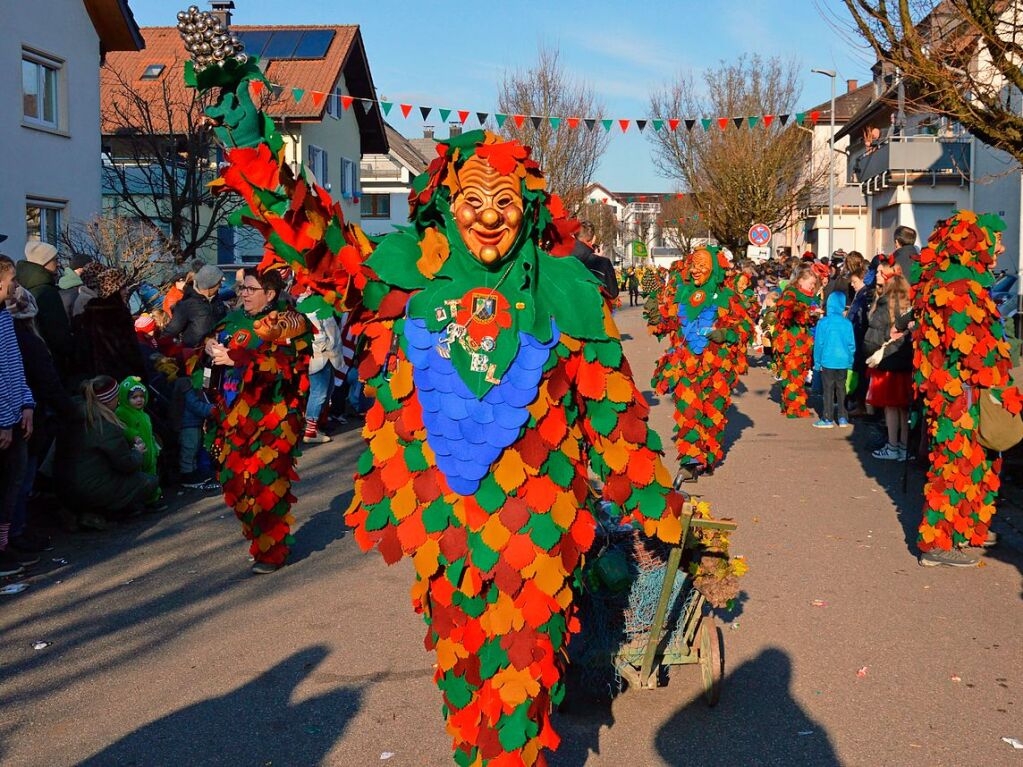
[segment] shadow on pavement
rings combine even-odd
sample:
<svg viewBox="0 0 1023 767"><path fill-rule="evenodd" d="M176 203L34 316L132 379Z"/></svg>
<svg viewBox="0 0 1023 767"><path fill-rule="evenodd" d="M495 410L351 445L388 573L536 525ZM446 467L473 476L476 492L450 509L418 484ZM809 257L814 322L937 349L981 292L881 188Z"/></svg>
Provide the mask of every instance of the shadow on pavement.
<svg viewBox="0 0 1023 767"><path fill-rule="evenodd" d="M358 688L341 687L295 704L291 702L294 691L327 655L326 647L313 646L291 656L246 684L225 694L188 706L141 727L100 752L80 763L80 767L153 767L187 765L310 765L319 764L343 734L360 706L362 694Z"/></svg>
<svg viewBox="0 0 1023 767"><path fill-rule="evenodd" d="M724 455L721 464L722 465L727 461L733 447L739 440L744 432L754 425L752 420L733 403L730 407L727 413L727 421L722 436L721 444Z"/></svg>
<svg viewBox="0 0 1023 767"><path fill-rule="evenodd" d="M669 767L690 767L694 765L804 765L808 767L838 767L840 763L826 730L805 713L790 691L792 669L789 655L778 648L768 648L752 660L742 664L724 679L721 701L715 708L709 708L701 697L692 700L668 719L658 731L655 741L657 752Z"/></svg>
<svg viewBox="0 0 1023 767"><path fill-rule="evenodd" d="M294 533L295 540L289 559L289 564L294 564L302 561L314 554L326 550L331 544L342 539L347 533L343 516L353 496L352 490L334 498L327 509L318 512L302 524Z"/></svg>

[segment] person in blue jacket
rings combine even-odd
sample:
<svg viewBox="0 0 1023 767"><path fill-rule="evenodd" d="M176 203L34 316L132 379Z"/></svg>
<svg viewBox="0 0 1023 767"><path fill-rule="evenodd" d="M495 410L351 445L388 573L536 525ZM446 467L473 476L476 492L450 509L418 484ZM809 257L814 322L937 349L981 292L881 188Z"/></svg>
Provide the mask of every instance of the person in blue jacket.
<svg viewBox="0 0 1023 767"><path fill-rule="evenodd" d="M846 297L844 292L836 291L827 296L826 313L816 326L814 336L814 369L820 371L823 391L823 407L820 419L812 425L817 428L832 428L836 425L833 419L836 399L838 406L838 427L849 427L849 422L845 402L847 372L852 366L856 347L852 322L845 317Z"/></svg>

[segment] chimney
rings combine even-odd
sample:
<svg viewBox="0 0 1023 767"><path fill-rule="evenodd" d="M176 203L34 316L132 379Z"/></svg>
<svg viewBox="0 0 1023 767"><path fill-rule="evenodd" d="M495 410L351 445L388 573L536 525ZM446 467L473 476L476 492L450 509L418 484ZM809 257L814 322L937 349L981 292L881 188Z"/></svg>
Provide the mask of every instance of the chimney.
<svg viewBox="0 0 1023 767"><path fill-rule="evenodd" d="M449 137L456 137L462 133L462 124L455 122L449 122L448 126L449 128Z"/></svg>
<svg viewBox="0 0 1023 767"><path fill-rule="evenodd" d="M850 93L854 91L858 88L858 80L854 79L847 79L847 93Z"/></svg>
<svg viewBox="0 0 1023 767"><path fill-rule="evenodd" d="M232 17L232 11L235 10L235 4L233 0L211 0L210 5L212 14L226 30L230 28Z"/></svg>
<svg viewBox="0 0 1023 767"><path fill-rule="evenodd" d="M434 139L434 126L430 125L423 125L423 139Z"/></svg>

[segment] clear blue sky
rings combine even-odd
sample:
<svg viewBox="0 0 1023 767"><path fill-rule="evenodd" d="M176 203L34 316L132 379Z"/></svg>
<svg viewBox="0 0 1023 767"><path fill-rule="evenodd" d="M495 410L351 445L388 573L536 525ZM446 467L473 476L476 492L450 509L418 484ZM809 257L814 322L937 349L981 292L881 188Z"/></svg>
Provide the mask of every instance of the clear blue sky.
<svg viewBox="0 0 1023 767"><path fill-rule="evenodd" d="M808 73L811 67L837 70L840 93L847 79L868 80L871 59L849 32L834 27L847 22L838 0L649 0L642 2L599 0L521 0L517 2L399 2L395 0L364 0L355 4L338 0L236 0L236 24L360 24L378 94L394 101L484 112L495 111L497 84L506 70L529 67L539 44L557 46L570 76L590 84L613 118L645 117L650 95L680 72L698 72L722 60L731 60L746 52L794 58L805 72L800 110L830 98L828 78ZM672 191L674 183L657 175L650 158L650 144L632 128L624 137L617 128L596 177L616 191ZM173 25L176 11L190 0L129 0L141 26ZM420 135L422 124L416 111L405 121L396 107L388 120L406 136ZM833 8L826 19L819 8ZM205 9L209 3L191 0Z"/></svg>

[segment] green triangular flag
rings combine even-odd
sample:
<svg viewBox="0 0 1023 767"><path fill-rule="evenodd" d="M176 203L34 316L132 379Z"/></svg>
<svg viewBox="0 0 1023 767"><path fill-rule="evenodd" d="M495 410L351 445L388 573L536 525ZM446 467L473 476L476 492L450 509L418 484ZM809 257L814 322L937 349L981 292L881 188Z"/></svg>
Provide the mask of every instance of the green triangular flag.
<svg viewBox="0 0 1023 767"><path fill-rule="evenodd" d="M390 111L393 106L393 102L381 101L379 103L382 110L385 116L389 114Z"/></svg>
<svg viewBox="0 0 1023 767"><path fill-rule="evenodd" d="M292 90L294 101L295 99L296 103L301 101L305 94L305 89L299 88L293 88Z"/></svg>
<svg viewBox="0 0 1023 767"><path fill-rule="evenodd" d="M757 116L750 116L748 119L748 125L751 129L756 126L760 118Z"/></svg>
<svg viewBox="0 0 1023 767"><path fill-rule="evenodd" d="M712 121L710 118L702 118L701 121L702 126L705 131L709 131Z"/></svg>
<svg viewBox="0 0 1023 767"><path fill-rule="evenodd" d="M605 130L609 132L613 124L613 120L609 119L605 119L600 121Z"/></svg>
<svg viewBox="0 0 1023 767"><path fill-rule="evenodd" d="M561 122L561 117L549 117L548 119L551 126L554 130L558 130Z"/></svg>
<svg viewBox="0 0 1023 767"><path fill-rule="evenodd" d="M505 114L496 113L495 116L498 128L502 127L508 116Z"/></svg>
<svg viewBox="0 0 1023 767"><path fill-rule="evenodd" d="M655 132L660 132L663 126L663 120L653 119L651 122Z"/></svg>
<svg viewBox="0 0 1023 767"><path fill-rule="evenodd" d="M801 126L805 120L806 114L805 112L795 114L796 123Z"/></svg>
<svg viewBox="0 0 1023 767"><path fill-rule="evenodd" d="M437 109L442 122L447 122L449 117L451 113L451 109Z"/></svg>

